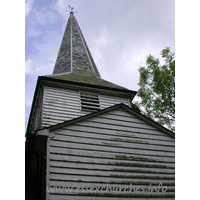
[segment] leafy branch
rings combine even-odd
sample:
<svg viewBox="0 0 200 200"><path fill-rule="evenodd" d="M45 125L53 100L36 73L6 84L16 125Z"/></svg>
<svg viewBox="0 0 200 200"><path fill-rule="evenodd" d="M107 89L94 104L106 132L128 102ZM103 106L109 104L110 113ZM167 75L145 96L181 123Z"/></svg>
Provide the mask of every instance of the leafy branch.
<svg viewBox="0 0 200 200"><path fill-rule="evenodd" d="M137 96L140 97L140 101L135 103L140 107L143 114L152 119L156 121L162 125L174 131L175 131L175 58L175 54L170 52L170 48L166 46L166 48L162 50L161 55L165 60L165 64L161 67L159 59L151 55L147 56L146 63L147 67L139 67L140 77L138 85L140 86Z"/></svg>

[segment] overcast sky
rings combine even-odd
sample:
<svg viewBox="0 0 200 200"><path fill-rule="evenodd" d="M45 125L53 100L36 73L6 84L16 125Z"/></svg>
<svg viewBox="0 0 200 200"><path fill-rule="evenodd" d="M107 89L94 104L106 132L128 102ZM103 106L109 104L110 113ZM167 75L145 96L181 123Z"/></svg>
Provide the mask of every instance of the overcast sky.
<svg viewBox="0 0 200 200"><path fill-rule="evenodd" d="M55 61L69 16L69 12L66 12L66 6L70 5L75 7L75 16L82 31L102 78L125 87L132 90L138 90L139 74L138 70L139 66L145 66L146 56L151 54L159 58L161 50L166 47L170 47L171 51L175 53L175 0L94 0L41 0L26 0L25 9L25 91L25 104L26 114L25 118L26 124L29 116L31 106L37 78L38 76L50 74L52 73Z"/></svg>

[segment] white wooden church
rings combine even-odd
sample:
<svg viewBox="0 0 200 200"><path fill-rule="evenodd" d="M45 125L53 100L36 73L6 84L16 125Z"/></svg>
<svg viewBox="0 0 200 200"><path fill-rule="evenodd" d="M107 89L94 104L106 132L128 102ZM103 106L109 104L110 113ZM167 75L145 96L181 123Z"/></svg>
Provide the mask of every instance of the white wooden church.
<svg viewBox="0 0 200 200"><path fill-rule="evenodd" d="M50 200L62 200L66 199L75 200L96 200L103 199L107 200L128 199L175 199L175 137L174 133L153 121L142 115L138 109L131 103L137 92L128 89L102 79L99 73L73 12L71 11L52 74L38 77L26 133L26 165L25 196L27 200L43 199Z"/></svg>

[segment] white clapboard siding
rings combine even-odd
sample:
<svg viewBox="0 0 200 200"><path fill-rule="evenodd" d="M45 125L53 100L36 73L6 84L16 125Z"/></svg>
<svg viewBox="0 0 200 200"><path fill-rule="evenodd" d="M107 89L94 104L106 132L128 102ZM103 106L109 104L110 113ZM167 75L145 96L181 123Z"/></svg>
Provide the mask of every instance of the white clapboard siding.
<svg viewBox="0 0 200 200"><path fill-rule="evenodd" d="M50 125L54 125L71 119L85 115L90 113L90 111L83 111L81 110L81 106L79 94L79 91L72 90L60 88L57 88L46 86L44 88L43 113L42 116L42 127L46 127ZM116 104L123 103L127 105L129 105L129 103L128 98L117 97L105 95L99 95L100 107L102 109L104 109L108 107L112 106Z"/></svg>
<svg viewBox="0 0 200 200"><path fill-rule="evenodd" d="M124 110L119 108L97 116L62 127L53 131L53 137L49 138L48 147L47 194L47 199L78 199L84 200L109 199L115 200L120 199L174 199L175 187L175 161L174 159L175 147L174 139L164 133ZM140 192L136 192L130 190L131 185L134 187L138 187ZM92 188L95 190L99 188L103 190L101 192L87 191ZM110 191L108 187L117 188L122 191ZM154 191L159 187L159 192ZM142 187L146 192L141 192ZM127 188L126 192L121 188ZM68 188L74 189L69 191Z"/></svg>
<svg viewBox="0 0 200 200"><path fill-rule="evenodd" d="M115 105L115 104L124 103L124 104L129 106L129 102L128 99L119 97L109 96L101 94L100 97L100 101L101 107L102 109Z"/></svg>

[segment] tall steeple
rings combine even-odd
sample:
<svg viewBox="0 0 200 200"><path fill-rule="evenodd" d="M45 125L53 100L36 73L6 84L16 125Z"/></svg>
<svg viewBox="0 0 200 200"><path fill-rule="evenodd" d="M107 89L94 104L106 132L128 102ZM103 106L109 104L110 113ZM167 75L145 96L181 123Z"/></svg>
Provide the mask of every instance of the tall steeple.
<svg viewBox="0 0 200 200"><path fill-rule="evenodd" d="M121 89L127 89L105 80L102 79L94 61L80 28L76 19L74 15L74 12L70 12L70 14L66 28L63 37L58 54L53 71L52 75L46 75L53 78L66 80L97 85Z"/></svg>
<svg viewBox="0 0 200 200"><path fill-rule="evenodd" d="M55 65L53 72L53 74L58 74L62 73L71 72L76 74L94 76L100 78L100 75L96 66L93 59L86 42L84 38L81 30L75 17L73 12L71 12L68 21L62 41L60 48Z"/></svg>

